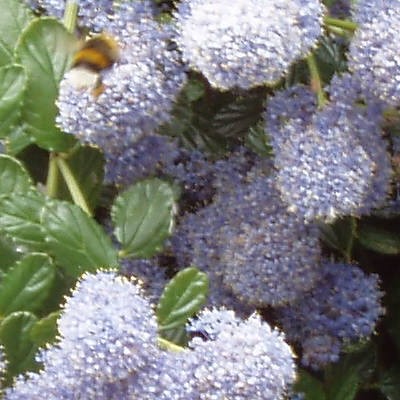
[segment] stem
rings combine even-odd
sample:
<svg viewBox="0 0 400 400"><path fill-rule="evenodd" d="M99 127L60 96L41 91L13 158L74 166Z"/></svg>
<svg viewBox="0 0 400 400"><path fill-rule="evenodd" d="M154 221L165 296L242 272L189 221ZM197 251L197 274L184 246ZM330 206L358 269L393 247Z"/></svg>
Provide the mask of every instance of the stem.
<svg viewBox="0 0 400 400"><path fill-rule="evenodd" d="M335 18L329 17L328 16L324 18L324 22L327 27L331 27L330 26L344 29L352 33L356 30L358 26L355 22L348 20L343 20Z"/></svg>
<svg viewBox="0 0 400 400"><path fill-rule="evenodd" d="M159 347L165 350L176 352L180 352L184 350L182 347L175 344L163 338L159 337L158 336L157 340Z"/></svg>
<svg viewBox="0 0 400 400"><path fill-rule="evenodd" d="M46 184L47 195L52 198L56 197L58 190L58 184L59 170L56 161L57 157L54 153L50 153L49 158L49 163L47 179Z"/></svg>
<svg viewBox="0 0 400 400"><path fill-rule="evenodd" d="M355 233L356 235L357 223L356 218L352 217L350 217L351 233L351 235L348 241L345 251L345 256L346 262L350 264L352 260L352 255L354 243Z"/></svg>
<svg viewBox="0 0 400 400"><path fill-rule="evenodd" d="M341 28L334 26L330 25L332 26L326 26L326 29L335 34L339 36L344 36L342 37L348 38L349 36L349 31L342 28Z"/></svg>
<svg viewBox="0 0 400 400"><path fill-rule="evenodd" d="M311 53L307 58L307 63L310 74L310 82L312 90L317 94L318 107L322 107L327 101L326 96L322 88L322 84L320 76L315 58Z"/></svg>
<svg viewBox="0 0 400 400"><path fill-rule="evenodd" d="M79 205L88 215L92 215L91 211L77 182L67 162L59 155L56 159L57 165L61 173L68 188L72 198L75 204Z"/></svg>
<svg viewBox="0 0 400 400"><path fill-rule="evenodd" d="M75 31L76 24L78 11L78 5L77 1L72 0L68 0L65 7L63 20L64 24L64 25L69 32L72 33Z"/></svg>

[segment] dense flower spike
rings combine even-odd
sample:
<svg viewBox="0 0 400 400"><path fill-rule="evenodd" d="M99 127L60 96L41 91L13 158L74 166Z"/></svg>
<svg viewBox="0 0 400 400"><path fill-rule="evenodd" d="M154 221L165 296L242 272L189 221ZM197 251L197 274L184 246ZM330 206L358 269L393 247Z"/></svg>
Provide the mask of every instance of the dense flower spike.
<svg viewBox="0 0 400 400"><path fill-rule="evenodd" d="M225 0L216 2L211 0L185 0L180 3L176 16L178 27L180 33L177 40L184 58L192 68L203 73L213 86L223 89L238 87L245 89L267 83L274 83L286 73L293 62L305 56L316 43L322 32L322 23L323 7L319 0L285 0L271 1L267 0L233 1Z"/></svg>
<svg viewBox="0 0 400 400"><path fill-rule="evenodd" d="M117 276L115 272L99 272L94 275L85 274L65 304L63 312L58 322L58 328L61 338L58 344L42 353L41 360L44 364L44 371L36 375L31 373L31 379L26 384L21 378L9 397L10 399L25 398L21 395L27 391L34 390L36 386L41 389L42 396L54 399L71 399L75 398L96 399L117 399L123 387L123 381L136 373L158 355L158 348L156 343L157 327L155 316L148 301L144 299L140 288L125 278Z"/></svg>
<svg viewBox="0 0 400 400"><path fill-rule="evenodd" d="M143 15L150 15L154 13L154 7L151 1L147 0L137 0L133 2L121 0L76 0L78 7L78 25L83 28L86 28L94 32L101 32L108 29L111 22L116 18L127 20L134 22L138 22ZM42 9L46 11L48 15L62 19L64 15L67 0L26 0L33 9Z"/></svg>
<svg viewBox="0 0 400 400"><path fill-rule="evenodd" d="M215 340L211 341L205 341L199 337L194 337L189 344L194 351L186 361L194 371L193 386L198 394L198 398L203 400L228 398L233 400L252 399L278 400L283 399L287 389L293 382L295 378L295 365L293 359L294 355L290 347L285 343L283 335L276 330L272 329L256 315L253 315L245 321L239 321L235 324L229 319L224 327L220 326L220 331ZM215 310L214 312L218 317L219 311Z"/></svg>
<svg viewBox="0 0 400 400"><path fill-rule="evenodd" d="M372 208L382 205L389 190L391 174L391 169L386 142L382 137L380 126L382 111L381 105L370 97L361 96L360 83L353 77L346 75L340 78L334 78L331 87L331 102L321 109L312 111L314 106L307 91L301 88L292 88L279 94L269 101L266 114L267 128L275 154L275 164L278 170L277 181L283 198L289 205L289 209L303 216L306 221L320 219L328 222L342 215L358 215L370 212ZM288 111L285 110L285 96L288 100ZM297 111L290 116L290 110L297 107Z"/></svg>
<svg viewBox="0 0 400 400"><path fill-rule="evenodd" d="M267 178L260 176L259 171L254 171L255 178L249 183L228 198L224 198L223 204L228 207L226 222L222 230L224 237L224 245L221 250L221 261L225 268L223 281L242 301L259 306L284 304L293 301L313 286L319 265L320 251L318 240L318 229L311 224L306 226L301 217L288 212L275 187L274 176Z"/></svg>
<svg viewBox="0 0 400 400"><path fill-rule="evenodd" d="M43 371L18 378L14 388L7 390L6 399L11 400L21 399L32 400L43 398L69 400L81 398L86 400L105 399L182 400L220 398L224 396L233 399L256 398L270 400L281 399L295 378L293 355L282 334L272 329L255 315L245 321L236 318L232 312L215 310L203 313L198 320L206 320L207 330L215 333L213 341L207 343L195 339L191 341L192 350L186 349L179 353L162 352L156 345L157 332L155 318L150 305L143 297L139 287L126 279L118 276L113 272L99 272L94 275L85 275L67 300L58 325L61 336L59 343L42 352L40 358L44 365Z"/></svg>
<svg viewBox="0 0 400 400"><path fill-rule="evenodd" d="M225 288L233 292L242 302L259 306L281 304L292 301L313 286L320 255L318 240L318 231L311 225L305 226L302 218L287 212L274 185L274 176L269 179L270 163L259 160L247 174L238 172L244 165L242 157L235 163L235 153L230 159L231 169L221 163L217 177L217 194L213 203L194 214L189 214L184 217L172 241L179 264L183 267L192 263L211 275L211 304L235 307L215 293L221 293L221 288L214 289L213 283L220 285L222 279Z"/></svg>
<svg viewBox="0 0 400 400"><path fill-rule="evenodd" d="M317 369L330 362L337 361L342 345L351 341L356 341L370 336L373 332L378 319L384 311L380 304L383 293L378 288L378 276L373 274L368 276L356 265L334 264L327 262L322 265L319 279L314 288L300 299L296 303L280 309L278 313L285 332L290 340L298 341L302 345L303 351L302 363Z"/></svg>
<svg viewBox="0 0 400 400"><path fill-rule="evenodd" d="M366 1L362 0L357 3L354 13L355 18L360 24L350 45L349 58L349 68L359 77L365 91L371 91L378 97L391 106L398 106L400 102L400 61L398 56L400 49L398 38L400 34L400 0L392 0Z"/></svg>
<svg viewBox="0 0 400 400"><path fill-rule="evenodd" d="M104 91L96 97L92 92L92 88L77 88L71 78L77 74L75 68L69 72L61 83L58 104L59 110L58 123L65 132L75 134L82 141L97 145L104 151L108 165L106 174L109 178L124 183L132 172L132 181L135 177L134 170L139 161L126 170L128 158L139 158L139 151L132 148L137 142L146 150L155 142L159 146L167 147L170 145L164 139L156 137L143 142L143 136L153 135L159 125L169 119L174 100L185 80L183 69L177 58L177 53L168 47L172 30L162 27L153 20L151 15L142 16L135 25L135 20L127 23L117 15L114 21L108 25L107 32L115 36L120 48L120 57L111 68L100 73Z"/></svg>

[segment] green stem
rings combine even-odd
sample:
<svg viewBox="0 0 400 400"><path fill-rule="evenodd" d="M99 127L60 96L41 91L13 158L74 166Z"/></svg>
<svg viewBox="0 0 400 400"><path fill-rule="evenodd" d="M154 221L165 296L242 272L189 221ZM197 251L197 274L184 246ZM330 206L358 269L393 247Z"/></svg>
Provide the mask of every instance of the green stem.
<svg viewBox="0 0 400 400"><path fill-rule="evenodd" d="M353 249L357 226L357 221L355 217L350 217L351 234L346 247L345 252L345 256L346 262L350 264L352 260L352 255Z"/></svg>
<svg viewBox="0 0 400 400"><path fill-rule="evenodd" d="M68 0L65 7L63 21L64 19L64 25L69 32L72 33L75 31L77 18L78 10L78 5L77 1L72 0Z"/></svg>
<svg viewBox="0 0 400 400"><path fill-rule="evenodd" d="M348 38L349 36L349 31L338 27L332 26L326 26L326 29L335 34L339 36L342 36Z"/></svg>
<svg viewBox="0 0 400 400"><path fill-rule="evenodd" d="M52 198L56 197L58 190L58 183L59 171L56 160L57 156L53 153L50 153L49 158L49 163L47 179L46 184L47 195Z"/></svg>
<svg viewBox="0 0 400 400"><path fill-rule="evenodd" d="M76 180L67 162L59 155L56 159L57 165L61 173L68 188L72 198L75 204L79 205L88 215L92 215L92 214L77 181Z"/></svg>
<svg viewBox="0 0 400 400"><path fill-rule="evenodd" d="M159 337L158 336L157 340L159 347L165 350L176 352L180 352L184 350L182 347L175 344L163 338Z"/></svg>
<svg viewBox="0 0 400 400"><path fill-rule="evenodd" d="M307 63L310 74L310 81L312 89L317 95L318 106L321 107L327 102L326 96L323 90L322 86L322 82L320 76L315 58L313 54L310 54L307 58Z"/></svg>
<svg viewBox="0 0 400 400"><path fill-rule="evenodd" d="M348 31L352 33L356 30L358 26L355 22L348 20L343 20L335 18L329 17L328 16L324 18L324 22L327 27L335 27L343 29Z"/></svg>

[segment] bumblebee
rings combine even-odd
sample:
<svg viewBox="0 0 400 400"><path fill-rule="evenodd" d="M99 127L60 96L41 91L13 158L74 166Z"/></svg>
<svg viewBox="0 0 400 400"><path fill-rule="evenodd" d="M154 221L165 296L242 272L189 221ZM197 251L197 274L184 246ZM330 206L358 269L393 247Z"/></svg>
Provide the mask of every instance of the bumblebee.
<svg viewBox="0 0 400 400"><path fill-rule="evenodd" d="M119 58L119 48L117 42L111 37L106 34L99 34L85 41L76 52L73 58L71 70L68 75L70 83L77 89L86 89L91 88L93 96L97 97L103 92L105 88L102 82L101 75L102 71L111 67Z"/></svg>

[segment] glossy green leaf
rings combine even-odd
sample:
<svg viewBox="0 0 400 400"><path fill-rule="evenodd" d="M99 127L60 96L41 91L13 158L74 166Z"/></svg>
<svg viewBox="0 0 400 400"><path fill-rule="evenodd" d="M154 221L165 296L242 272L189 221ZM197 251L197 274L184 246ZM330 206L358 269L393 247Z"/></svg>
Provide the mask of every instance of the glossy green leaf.
<svg viewBox="0 0 400 400"><path fill-rule="evenodd" d="M257 124L257 125L249 128L249 132L246 138L246 145L262 157L272 157L273 153L269 138L264 128L263 124Z"/></svg>
<svg viewBox="0 0 400 400"><path fill-rule="evenodd" d="M174 216L176 211L175 194L173 187L167 183L157 179L149 179L138 183L117 197L112 208L112 217L115 227L115 235L122 245L122 252L124 256L133 256L137 257L148 258L154 255L161 250L165 240L171 233L174 225Z"/></svg>
<svg viewBox="0 0 400 400"><path fill-rule="evenodd" d="M373 225L369 223L360 224L358 231L358 239L361 244L365 247L376 252L384 254L393 255L400 254L400 234L380 226Z"/></svg>
<svg viewBox="0 0 400 400"><path fill-rule="evenodd" d="M95 209L102 186L104 173L104 157L100 150L97 148L86 146L84 147L79 147L66 161L78 184L81 189L83 194L91 209ZM63 199L71 201L70 192L65 184L64 180L60 179L58 193L57 197Z"/></svg>
<svg viewBox="0 0 400 400"><path fill-rule="evenodd" d="M35 311L39 309L48 296L55 277L55 268L50 259L47 255L38 253L31 253L17 262L14 267L7 272L0 284L0 314L5 315L18 311Z"/></svg>
<svg viewBox="0 0 400 400"><path fill-rule="evenodd" d="M0 0L0 7L1 11L0 16L0 65L4 65L12 62L14 49L19 38L25 26L33 19L33 15L27 6L23 1L9 0Z"/></svg>
<svg viewBox="0 0 400 400"><path fill-rule="evenodd" d="M18 65L11 65L0 68L0 139L6 136L11 132L13 127L17 124L20 118L27 81L26 73L23 67Z"/></svg>
<svg viewBox="0 0 400 400"><path fill-rule="evenodd" d="M325 388L327 396L327 400L354 400L362 381L368 380L373 373L376 365L376 358L375 349L373 345L369 343L365 343L359 350L343 355L339 361L339 362L329 365L325 372Z"/></svg>
<svg viewBox="0 0 400 400"><path fill-rule="evenodd" d="M35 365L34 356L38 348L39 347L30 340L30 332L37 319L35 315L29 312L20 311L9 315L1 321L0 328L0 342L4 347L8 362L8 371L10 375L14 375L34 366Z"/></svg>
<svg viewBox="0 0 400 400"><path fill-rule="evenodd" d="M208 290L208 276L194 267L189 267L177 273L173 279L167 284L159 301L156 312L160 331L164 331L177 328L186 324L188 318L194 316L205 303L207 298Z"/></svg>
<svg viewBox="0 0 400 400"><path fill-rule="evenodd" d="M355 237L356 228L357 226L355 217L345 217L337 220L332 225L320 224L321 239L329 246L339 252L346 259L351 259L351 254L354 241Z"/></svg>
<svg viewBox="0 0 400 400"><path fill-rule="evenodd" d="M245 96L236 98L233 102L220 109L216 114L211 122L214 131L218 134L224 137L235 138L245 137L249 132L250 128L258 123L264 110L265 95L265 91L259 90L248 94Z"/></svg>
<svg viewBox="0 0 400 400"><path fill-rule="evenodd" d="M45 197L38 192L34 191L24 193L18 193L0 197L0 232L2 232L14 241L15 244L19 246L22 251L23 248L35 251L45 251L46 246L44 240L45 237L40 222L40 216L42 208L46 201Z"/></svg>
<svg viewBox="0 0 400 400"><path fill-rule="evenodd" d="M21 124L13 128L10 133L6 139L6 145L7 153L11 155L16 155L33 143L33 138L26 133L25 126L22 122Z"/></svg>
<svg viewBox="0 0 400 400"><path fill-rule="evenodd" d="M41 347L47 344L55 341L58 333L57 322L60 314L59 310L51 313L45 317L37 321L33 326L30 332L30 337L33 342L37 345Z"/></svg>
<svg viewBox="0 0 400 400"><path fill-rule="evenodd" d="M17 61L24 66L28 74L28 80L25 101L22 112L24 120L27 125L27 132L34 137L37 144L48 150L63 151L71 147L75 140L72 135L63 134L55 125L55 117L59 113L55 103L58 95L58 86L69 65L75 42L72 36L59 21L51 18L40 18L32 22L23 33L18 43L16 50Z"/></svg>
<svg viewBox="0 0 400 400"><path fill-rule="evenodd" d="M1 279L4 273L21 257L21 253L17 252L14 245L12 244L10 240L4 237L0 237L0 274Z"/></svg>
<svg viewBox="0 0 400 400"><path fill-rule="evenodd" d="M58 264L64 267L66 273L73 277L78 277L85 271L94 271L100 268L116 267L117 263L117 255L109 237L104 232L100 226L78 206L70 203L59 201L49 201L43 211L41 220L44 231L45 231L47 247L50 254L54 256Z"/></svg>
<svg viewBox="0 0 400 400"><path fill-rule="evenodd" d="M0 195L9 195L12 193L25 193L33 188L31 179L27 172L20 162L14 158L3 154L0 154Z"/></svg>
<svg viewBox="0 0 400 400"><path fill-rule="evenodd" d="M305 399L310 400L326 400L326 396L324 390L323 384L317 379L304 370L299 370L297 380L294 386L294 391L298 393L302 393L305 395Z"/></svg>

